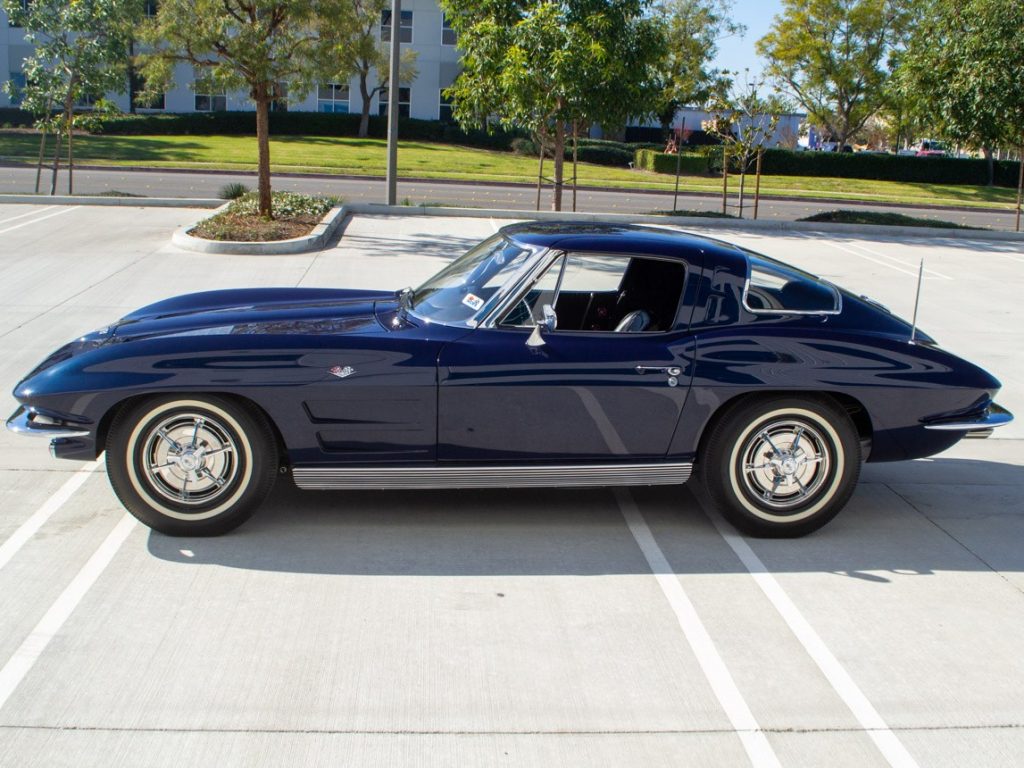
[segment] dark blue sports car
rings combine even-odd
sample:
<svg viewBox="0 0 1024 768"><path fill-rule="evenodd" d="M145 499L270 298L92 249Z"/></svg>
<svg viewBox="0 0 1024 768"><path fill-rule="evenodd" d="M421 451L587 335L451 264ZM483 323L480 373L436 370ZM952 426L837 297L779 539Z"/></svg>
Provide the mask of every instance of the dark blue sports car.
<svg viewBox="0 0 1024 768"><path fill-rule="evenodd" d="M14 432L46 436L56 457L93 460L105 449L109 480L122 503L145 524L168 535L219 535L241 524L259 506L279 474L289 474L302 489L389 489L682 484L695 469L717 507L736 527L758 536L800 536L828 523L850 498L863 461L892 461L928 456L1012 420L993 400L1000 383L987 372L949 353L882 307L794 268L726 243L661 229L610 225L526 224L510 226L476 246L415 290L377 291L284 288L214 291L154 303L54 351L13 392L22 405L7 423Z"/></svg>

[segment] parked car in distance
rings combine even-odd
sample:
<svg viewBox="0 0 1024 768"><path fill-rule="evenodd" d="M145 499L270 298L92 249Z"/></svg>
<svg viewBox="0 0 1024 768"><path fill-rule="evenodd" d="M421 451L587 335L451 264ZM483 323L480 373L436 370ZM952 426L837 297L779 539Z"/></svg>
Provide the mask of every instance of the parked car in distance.
<svg viewBox="0 0 1024 768"><path fill-rule="evenodd" d="M760 536L800 536L833 519L851 496L863 461L896 461L938 454L965 436L986 434L1012 417L992 401L1001 384L984 370L955 356L874 302L793 267L730 244L668 229L604 224L525 223L506 227L464 254L416 289L378 291L299 288L222 290L175 297L138 310L55 351L21 381L13 393L21 405L6 425L15 432L47 437L54 457L92 460L105 451L109 480L122 503L143 522L166 535L221 535L249 518L284 473L303 490L550 487L682 484L695 472L718 509L741 531Z"/></svg>

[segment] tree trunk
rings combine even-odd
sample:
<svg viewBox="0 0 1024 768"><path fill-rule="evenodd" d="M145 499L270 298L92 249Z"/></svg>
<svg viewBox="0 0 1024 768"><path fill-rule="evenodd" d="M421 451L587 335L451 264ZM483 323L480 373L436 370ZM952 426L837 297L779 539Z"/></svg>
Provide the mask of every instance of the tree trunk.
<svg viewBox="0 0 1024 768"><path fill-rule="evenodd" d="M541 199L543 178L543 171L545 155L545 149L543 140L538 132L537 137L537 141L539 160L537 183L535 210L539 211Z"/></svg>
<svg viewBox="0 0 1024 768"><path fill-rule="evenodd" d="M362 100L361 115L358 133L358 137L363 138L367 138L370 112L370 105L371 95L367 85L367 80L368 74L366 70L362 70L359 74L359 81L360 93Z"/></svg>
<svg viewBox="0 0 1024 768"><path fill-rule="evenodd" d="M741 220L743 217L745 184L746 166L745 160L742 167L741 165L738 204L738 216Z"/></svg>
<svg viewBox="0 0 1024 768"><path fill-rule="evenodd" d="M56 130L55 147L53 160L51 181L49 194L52 196L56 194L56 189L59 165L60 161L63 130Z"/></svg>
<svg viewBox="0 0 1024 768"><path fill-rule="evenodd" d="M44 160L47 134L47 130L44 123L44 126L41 131L40 144L34 193L38 195L41 181L41 173Z"/></svg>
<svg viewBox="0 0 1024 768"><path fill-rule="evenodd" d="M260 83L254 90L256 109L256 116L258 151L258 181L259 215L268 218L272 217L271 185L270 174L269 119L270 88L268 83Z"/></svg>
<svg viewBox="0 0 1024 768"><path fill-rule="evenodd" d="M572 130L572 140L573 144L572 149L573 157L572 162L573 166L572 189L572 212L576 212L577 208L577 187L578 159L578 123L574 120Z"/></svg>
<svg viewBox="0 0 1024 768"><path fill-rule="evenodd" d="M554 155L553 159L554 169L554 187L552 205L552 211L562 211L562 195L564 179L565 128L564 123L556 119L554 134Z"/></svg>
<svg viewBox="0 0 1024 768"><path fill-rule="evenodd" d="M73 119L68 121L67 129L68 133L67 138L68 166L67 170L68 174L68 195L73 195Z"/></svg>
<svg viewBox="0 0 1024 768"><path fill-rule="evenodd" d="M994 160L992 148L988 146L983 146L982 150L987 164L987 179L986 186L994 186Z"/></svg>
<svg viewBox="0 0 1024 768"><path fill-rule="evenodd" d="M136 92L135 88L136 78L136 69L134 63L134 40L129 40L127 53L128 53L127 67L129 107L129 114L136 114Z"/></svg>

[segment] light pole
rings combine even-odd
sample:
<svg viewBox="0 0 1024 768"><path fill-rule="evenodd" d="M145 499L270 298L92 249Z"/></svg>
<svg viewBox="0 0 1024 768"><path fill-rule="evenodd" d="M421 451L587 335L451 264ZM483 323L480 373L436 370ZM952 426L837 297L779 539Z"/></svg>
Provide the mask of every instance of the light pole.
<svg viewBox="0 0 1024 768"><path fill-rule="evenodd" d="M387 137L388 149L386 178L387 182L387 205L397 205L397 154L400 70L401 0L392 0L391 23L390 73L388 83L388 132Z"/></svg>

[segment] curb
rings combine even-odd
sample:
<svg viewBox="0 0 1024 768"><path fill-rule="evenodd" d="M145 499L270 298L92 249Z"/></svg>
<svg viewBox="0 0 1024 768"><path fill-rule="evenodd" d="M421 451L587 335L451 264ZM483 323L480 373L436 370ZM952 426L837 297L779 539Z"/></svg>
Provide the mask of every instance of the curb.
<svg viewBox="0 0 1024 768"><path fill-rule="evenodd" d="M27 194L0 194L0 204L74 205L116 206L132 207L218 208L224 204L224 200L204 198L169 198L56 195L57 196Z"/></svg>
<svg viewBox="0 0 1024 768"><path fill-rule="evenodd" d="M939 228L804 222L728 219L660 215L534 211L498 209L402 206L390 206L382 204L354 203L343 206L345 214L414 216L419 215L450 217L483 218L547 221L608 221L624 223L656 224L694 229L711 229L765 232L810 232L827 235L833 233L934 239L939 238L1024 242L1024 233L995 230L972 230Z"/></svg>
<svg viewBox="0 0 1024 768"><path fill-rule="evenodd" d="M347 215L345 206L334 206L309 235L280 241L262 242L228 241L214 241L193 237L187 233L195 224L186 225L177 229L172 236L171 241L177 247L199 253L229 255L285 255L302 253L320 249L331 237ZM217 209L226 208L229 203L223 203Z"/></svg>

